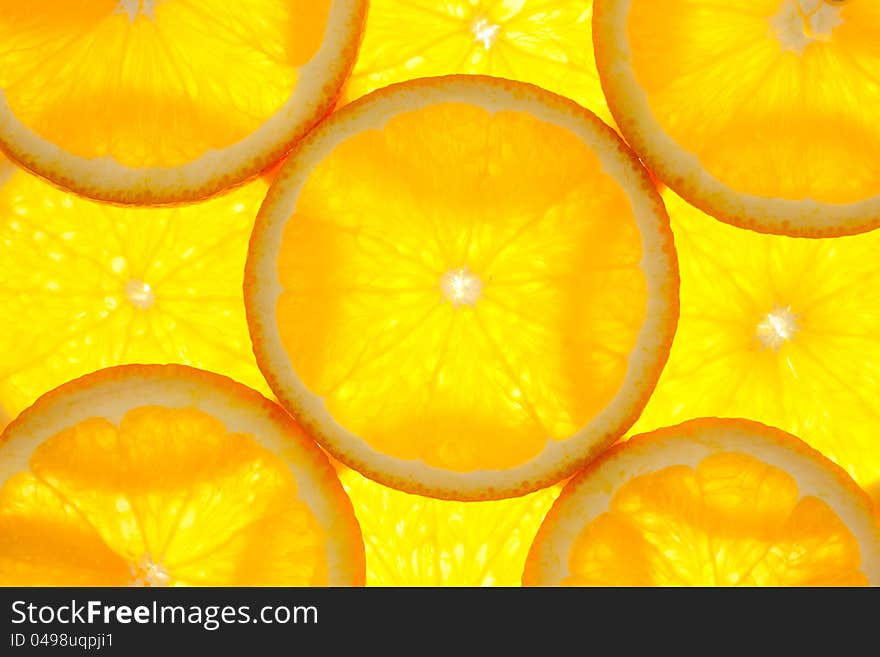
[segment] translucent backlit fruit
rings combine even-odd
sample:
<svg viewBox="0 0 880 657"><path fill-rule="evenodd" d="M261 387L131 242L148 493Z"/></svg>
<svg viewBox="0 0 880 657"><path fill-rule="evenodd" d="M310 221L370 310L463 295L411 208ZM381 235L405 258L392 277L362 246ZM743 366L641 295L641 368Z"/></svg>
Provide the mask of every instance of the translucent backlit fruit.
<svg viewBox="0 0 880 657"><path fill-rule="evenodd" d="M715 221L667 191L664 197L672 222L681 268L681 318L668 363L656 389L634 431L643 432L701 416L735 416L757 420L794 433L845 469L880 502L880 378L880 231L842 238L809 240L747 232Z"/></svg>
<svg viewBox="0 0 880 657"><path fill-rule="evenodd" d="M748 420L700 419L634 438L609 450L568 483L543 522L529 554L523 579L525 585L734 586L851 586L880 584L880 530L873 519L870 501L845 472L790 434Z"/></svg>
<svg viewBox="0 0 880 657"><path fill-rule="evenodd" d="M188 585L356 585L364 582L363 543L351 506L328 459L279 406L227 378L186 367L174 366L125 366L99 371L51 391L9 425L0 438L0 585L122 585L159 586Z"/></svg>
<svg viewBox="0 0 880 657"><path fill-rule="evenodd" d="M332 107L356 56L367 0L101 0L58 0L36 6L16 0L0 0L0 148L23 166L65 188L96 199L137 204L163 204L205 198L255 175L279 158Z"/></svg>
<svg viewBox="0 0 880 657"><path fill-rule="evenodd" d="M880 125L871 109L880 105L880 89L875 72L880 66L880 2L812 0L596 0L593 30L598 69L611 111L627 141L659 178L685 198L718 219L763 232L814 237L859 233L880 226Z"/></svg>
<svg viewBox="0 0 880 657"><path fill-rule="evenodd" d="M606 122L612 121L600 86L593 55L591 34L592 0L412 0L402 3L397 0L371 0L362 46L352 75L344 90L344 100L351 100L383 86L420 77L460 73L484 74L532 83L570 98L598 114Z"/></svg>
<svg viewBox="0 0 880 657"><path fill-rule="evenodd" d="M241 289L248 237L268 183L259 179L218 198L198 204L173 208L126 208L92 202L60 191L0 158L0 362L0 428L43 393L71 379L100 368L123 363L182 363L218 371L263 391L268 391L250 350Z"/></svg>
<svg viewBox="0 0 880 657"><path fill-rule="evenodd" d="M677 315L677 268L666 215L647 173L613 131L577 104L529 85L479 76L451 76L407 82L375 93L340 110L305 139L279 173L261 209L249 251L245 285L248 320L258 362L277 396L339 460L381 482L407 491L454 499L489 499L523 494L564 478L616 439L638 416L666 358Z"/></svg>
<svg viewBox="0 0 880 657"><path fill-rule="evenodd" d="M479 502L450 501L409 494L389 488L364 477L351 469L341 466L340 479L351 500L364 537L368 586L519 586L527 553L542 520L561 489L558 485L517 498Z"/></svg>

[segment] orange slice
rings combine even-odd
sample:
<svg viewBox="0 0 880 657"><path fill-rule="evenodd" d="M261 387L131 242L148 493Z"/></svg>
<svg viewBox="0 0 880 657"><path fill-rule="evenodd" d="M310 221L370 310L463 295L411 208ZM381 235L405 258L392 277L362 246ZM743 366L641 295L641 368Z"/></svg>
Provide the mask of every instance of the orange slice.
<svg viewBox="0 0 880 657"><path fill-rule="evenodd" d="M5 429L0 443L0 585L356 585L364 581L363 543L351 505L326 457L283 410L257 393L220 376L182 366L125 366L103 370L59 387L42 398Z"/></svg>
<svg viewBox="0 0 880 657"><path fill-rule="evenodd" d="M871 502L842 470L790 434L751 421L710 419L697 420L637 437L606 452L567 485L545 519L528 556L523 582L527 585L730 586L851 586L880 584L880 532L872 517Z"/></svg>
<svg viewBox="0 0 880 657"><path fill-rule="evenodd" d="M363 534L366 557L367 586L501 586L508 587L519 586L527 553L542 520L562 488L558 485L511 499L476 502L444 500L405 493L379 484L344 466L340 466L340 479L351 500Z"/></svg>
<svg viewBox="0 0 880 657"><path fill-rule="evenodd" d="M249 249L244 295L257 361L275 393L337 459L386 485L431 496L471 500L517 496L564 478L615 440L638 417L666 358L677 317L677 265L666 213L646 172L613 131L577 104L529 85L479 76L453 76L402 83L382 90L341 109L306 138L280 171L260 212Z"/></svg>
<svg viewBox="0 0 880 657"><path fill-rule="evenodd" d="M591 34L592 0L440 0L371 0L361 49L352 74L344 89L343 99L349 101L389 84L421 77L460 73L485 74L531 83L572 99L593 111L608 123L611 119L600 85L593 54Z"/></svg>
<svg viewBox="0 0 880 657"><path fill-rule="evenodd" d="M268 185L261 178L213 200L177 208L132 208L96 203L59 190L0 158L0 309L0 429L44 392L95 369L125 363L180 363L218 371L259 390L269 392L251 351L242 296L242 283L248 238Z"/></svg>
<svg viewBox="0 0 880 657"><path fill-rule="evenodd" d="M880 226L880 123L869 109L880 104L880 89L875 72L880 66L880 3L825 0L596 0L593 26L597 65L610 108L625 138L659 177L687 200L718 219L757 231L811 237L859 233Z"/></svg>
<svg viewBox="0 0 880 657"><path fill-rule="evenodd" d="M644 432L700 416L733 415L767 423L795 434L843 467L876 501L880 501L880 397L877 393L880 360L880 230L848 237L807 240L745 231L720 223L668 192L663 196L672 221L681 268L681 316L668 364L634 431Z"/></svg>
<svg viewBox="0 0 880 657"><path fill-rule="evenodd" d="M60 0L37 7L14 0L0 0L0 148L23 166L54 183L92 198L122 203L163 204L203 198L250 178L278 159L332 107L356 56L367 0L102 0Z"/></svg>

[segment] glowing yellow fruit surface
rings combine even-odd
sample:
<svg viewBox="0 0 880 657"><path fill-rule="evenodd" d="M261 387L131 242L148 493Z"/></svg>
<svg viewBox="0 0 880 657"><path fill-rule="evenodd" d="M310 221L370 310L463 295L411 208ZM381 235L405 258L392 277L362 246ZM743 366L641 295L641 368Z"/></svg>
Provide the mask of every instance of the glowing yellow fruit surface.
<svg viewBox="0 0 880 657"><path fill-rule="evenodd" d="M371 0L361 51L344 93L347 100L351 100L380 87L419 77L457 73L478 73L532 83L570 98L595 112L607 122L611 120L599 83L594 60L591 34L592 0L450 0Z"/></svg>
<svg viewBox="0 0 880 657"><path fill-rule="evenodd" d="M33 453L26 469L7 479L0 490L0 584L9 585L233 585L319 585L328 583L323 531L308 506L299 500L296 482L287 463L247 434L231 432L218 420L199 410L143 406L128 411L118 425L98 416L78 423L45 440Z"/></svg>
<svg viewBox="0 0 880 657"><path fill-rule="evenodd" d="M621 387L633 346L646 312L647 295L640 237L627 195L602 169L599 159L575 134L519 111L488 112L465 103L443 103L394 116L382 129L365 131L345 140L314 169L305 184L282 237L277 272L283 289L276 310L279 333L298 376L326 405L338 422L384 453L462 472L515 467L535 458L549 441L566 439L599 414Z"/></svg>
<svg viewBox="0 0 880 657"><path fill-rule="evenodd" d="M852 237L810 240L766 235L736 229L710 218L669 192L665 196L675 235L681 270L681 316L670 358L654 393L633 432L645 431L701 416L742 417L757 420L790 431L842 466L878 500L880 491L880 310L880 230Z"/></svg>
<svg viewBox="0 0 880 657"><path fill-rule="evenodd" d="M268 390L253 359L244 314L241 286L248 238L267 185L262 179L209 202L176 208L135 209L99 204L62 192L31 175L0 160L0 308L0 428L43 393L68 380L106 366L130 362L179 362L221 372L260 390Z"/></svg>
<svg viewBox="0 0 880 657"><path fill-rule="evenodd" d="M559 485L521 497L487 502L465 502L441 500L401 492L381 485L346 467L339 477L352 501L364 538L367 568L367 585L378 586L519 586L527 553L544 515L559 493Z"/></svg>
<svg viewBox="0 0 880 657"><path fill-rule="evenodd" d="M814 496L800 496L796 481L787 473L750 456L734 453L719 453L702 459L696 467L670 466L628 481L613 495L609 510L590 522L578 535L568 561L571 573L564 585L687 586L810 586L819 585L850 586L868 584L860 568L859 546L853 535L826 503Z"/></svg>

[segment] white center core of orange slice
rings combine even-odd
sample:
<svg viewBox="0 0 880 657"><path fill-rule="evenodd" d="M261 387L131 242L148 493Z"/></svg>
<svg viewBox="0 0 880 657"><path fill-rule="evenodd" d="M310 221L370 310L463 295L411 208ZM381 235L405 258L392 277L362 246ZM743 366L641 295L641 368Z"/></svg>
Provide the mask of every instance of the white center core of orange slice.
<svg viewBox="0 0 880 657"><path fill-rule="evenodd" d="M137 564L132 564L131 568L132 574L132 579L128 584L133 587L155 587L168 586L170 579L170 575L166 569L161 565L153 561L148 554Z"/></svg>
<svg viewBox="0 0 880 657"><path fill-rule="evenodd" d="M835 28L843 23L841 9L844 2L836 2L832 0L785 0L779 12L772 17L770 21L772 32L785 50L802 54L807 45L815 41L826 41L830 39Z"/></svg>
<svg viewBox="0 0 880 657"><path fill-rule="evenodd" d="M158 0L119 0L115 13L124 13L128 15L130 22L134 22L138 16L142 14L151 20L155 18L155 6Z"/></svg>
<svg viewBox="0 0 880 657"><path fill-rule="evenodd" d="M130 303L136 307L145 310L151 307L155 301L155 293L150 285L142 281L135 279L130 279L125 286L125 293Z"/></svg>
<svg viewBox="0 0 880 657"><path fill-rule="evenodd" d="M474 305L481 295L482 289L481 279L470 271L465 267L447 271L442 277L440 285L445 297L455 305Z"/></svg>
<svg viewBox="0 0 880 657"><path fill-rule="evenodd" d="M500 30L500 25L490 23L486 18L480 18L473 23L472 30L475 41L483 45L486 50L490 49L494 43Z"/></svg>
<svg viewBox="0 0 880 657"><path fill-rule="evenodd" d="M763 346L777 351L784 343L793 338L798 329L797 318L790 307L778 308L769 313L757 326L756 335Z"/></svg>

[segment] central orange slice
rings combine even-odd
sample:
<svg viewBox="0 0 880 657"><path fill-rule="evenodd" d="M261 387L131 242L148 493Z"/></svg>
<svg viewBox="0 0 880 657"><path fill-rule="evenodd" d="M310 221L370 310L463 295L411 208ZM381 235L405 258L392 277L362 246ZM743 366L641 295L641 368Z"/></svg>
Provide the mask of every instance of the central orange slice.
<svg viewBox="0 0 880 657"><path fill-rule="evenodd" d="M529 85L476 76L421 79L387 88L347 106L310 134L282 169L262 207L250 245L245 285L248 320L258 362L275 393L338 459L382 483L412 492L457 499L486 499L522 494L563 478L619 437L639 414L662 369L676 322L678 277L668 217L646 171L611 129L577 104Z"/></svg>

